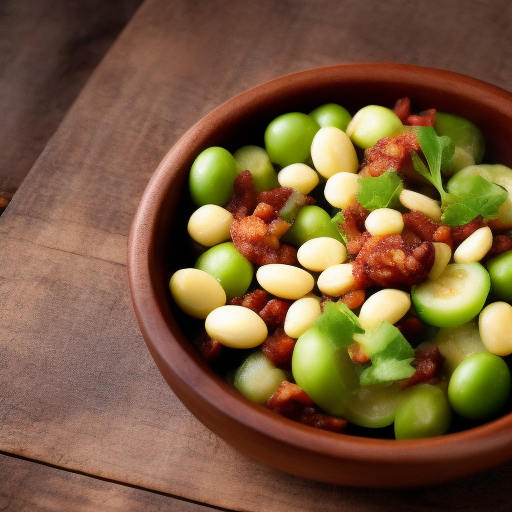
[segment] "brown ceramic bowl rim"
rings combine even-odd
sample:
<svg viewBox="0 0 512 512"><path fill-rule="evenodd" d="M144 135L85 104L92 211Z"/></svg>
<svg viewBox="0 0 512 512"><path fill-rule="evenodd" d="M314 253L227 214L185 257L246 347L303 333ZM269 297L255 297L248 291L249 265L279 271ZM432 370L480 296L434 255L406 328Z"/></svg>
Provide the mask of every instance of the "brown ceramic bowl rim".
<svg viewBox="0 0 512 512"><path fill-rule="evenodd" d="M210 144L209 131L262 106L269 95L281 95L332 80L360 82L366 80L381 83L395 83L399 78L412 87L423 87L427 81L432 90L450 89L472 101L483 102L488 110L512 117L512 94L496 86L452 72L404 64L382 63L355 63L309 70L284 76L258 86L235 97L214 110L188 130L167 154L152 177L143 195L130 232L128 247L128 275L134 309L144 339L162 374L177 396L201 422L227 442L247 455L277 468L305 477L331 483L375 487L405 487L438 483L448 479L443 471L435 473L436 465L453 467L452 478L457 478L495 467L512 459L512 413L486 424L461 432L426 439L402 441L357 437L316 430L281 418L247 401L208 368L191 347L170 311L165 290L167 283L161 283L155 276L155 268L162 264L158 260L159 246L155 239L163 228L161 209L172 189L182 186L194 156ZM317 469L292 469L294 452L316 468L322 459L326 461L326 468L338 473L320 475ZM403 467L401 479L394 484L386 473ZM243 440L249 435L259 442L250 447ZM364 467L368 468L369 481L360 476Z"/></svg>

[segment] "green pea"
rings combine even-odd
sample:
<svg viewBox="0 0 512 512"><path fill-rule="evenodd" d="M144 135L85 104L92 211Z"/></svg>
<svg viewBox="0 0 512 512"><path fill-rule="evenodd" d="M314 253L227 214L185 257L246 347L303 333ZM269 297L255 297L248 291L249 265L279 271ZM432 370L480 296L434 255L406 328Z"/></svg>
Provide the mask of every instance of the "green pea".
<svg viewBox="0 0 512 512"><path fill-rule="evenodd" d="M253 278L254 271L251 263L237 251L232 242L226 242L215 246L204 252L196 261L195 267L208 273L215 277L220 283L224 289L228 300L246 293Z"/></svg>
<svg viewBox="0 0 512 512"><path fill-rule="evenodd" d="M401 391L400 385L395 384L390 385L377 385L360 388L352 398L346 403L343 415L344 419L354 424L369 428L380 428L388 426L392 424L395 417L395 413Z"/></svg>
<svg viewBox="0 0 512 512"><path fill-rule="evenodd" d="M237 172L240 173L246 170L250 171L252 176L255 189L258 193L265 190L270 190L279 187L277 176L269 157L265 149L261 147L252 145L248 145L241 148L236 151L233 156L237 165Z"/></svg>
<svg viewBox="0 0 512 512"><path fill-rule="evenodd" d="M283 167L296 163L304 163L310 156L310 149L314 136L320 127L314 119L306 114L298 112L291 112L280 116L271 121L267 127L264 134L265 146L271 161Z"/></svg>
<svg viewBox="0 0 512 512"><path fill-rule="evenodd" d="M446 433L450 425L451 419L451 409L445 394L439 387L427 384L420 384L412 387L406 392L404 397L401 401L396 410L394 424L394 430L396 439L414 439L437 436Z"/></svg>
<svg viewBox="0 0 512 512"><path fill-rule="evenodd" d="M336 347L326 332L315 325L299 337L294 349L292 359L292 370L295 381L321 408L330 414L338 416L344 413L345 404L353 395L358 387L359 382L354 363L350 359L347 349Z"/></svg>
<svg viewBox="0 0 512 512"><path fill-rule="evenodd" d="M334 103L328 103L318 107L308 114L322 127L332 126L338 128L343 131L346 131L348 125L352 117L348 111L343 107Z"/></svg>
<svg viewBox="0 0 512 512"><path fill-rule="evenodd" d="M512 250L509 250L489 260L487 265L491 281L491 293L498 299L512 303Z"/></svg>
<svg viewBox="0 0 512 512"><path fill-rule="evenodd" d="M436 118L434 128L439 136L449 136L452 145L456 148L452 159L446 166L445 170L449 175L467 166L480 163L482 159L485 149L485 143L483 135L479 129L470 121L460 116L441 112L436 112Z"/></svg>
<svg viewBox="0 0 512 512"><path fill-rule="evenodd" d="M391 109L377 105L368 105L359 110L354 116L346 129L346 134L351 138L352 142L361 148L366 149L372 146L380 139L398 134L403 127L402 123L398 117Z"/></svg>
<svg viewBox="0 0 512 512"><path fill-rule="evenodd" d="M233 194L233 182L237 175L237 168L235 160L231 154L224 148L214 146L207 149L200 153L192 165L189 177L189 189L193 202L198 206L202 206L206 204L214 204L220 206L225 206L228 202Z"/></svg>
<svg viewBox="0 0 512 512"><path fill-rule="evenodd" d="M457 366L450 379L448 387L448 397L450 404L455 411L463 417L475 420L487 420L496 415L504 407L510 392L510 370L502 358L492 353L484 352L470 355Z"/></svg>
<svg viewBox="0 0 512 512"><path fill-rule="evenodd" d="M247 357L236 371L234 377L234 386L247 398L251 401L260 404L266 403L275 392L282 382L289 379L288 373L281 369L276 368L266 356L260 350L252 353Z"/></svg>
<svg viewBox="0 0 512 512"><path fill-rule="evenodd" d="M315 205L304 206L300 209L292 226L282 238L283 241L299 246L311 239L321 237L330 237L343 242L342 238L336 224L331 222L331 219L328 213L320 207Z"/></svg>

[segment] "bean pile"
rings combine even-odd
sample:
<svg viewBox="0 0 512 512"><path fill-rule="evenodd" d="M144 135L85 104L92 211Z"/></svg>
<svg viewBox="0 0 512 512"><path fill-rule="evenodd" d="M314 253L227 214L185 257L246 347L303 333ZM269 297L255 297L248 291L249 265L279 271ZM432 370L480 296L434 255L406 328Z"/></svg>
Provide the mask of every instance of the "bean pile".
<svg viewBox="0 0 512 512"><path fill-rule="evenodd" d="M176 270L168 283L174 303L197 322L201 332L193 342L204 358L222 373L245 397L295 421L331 431L375 434L375 429L399 439L436 436L490 420L510 409L510 357L512 346L512 168L485 161L485 142L479 129L467 119L432 109L412 114L409 98L400 98L392 108L370 104L351 115L344 107L330 102L308 113L292 112L278 116L267 125L261 146L244 146L232 154L222 147L210 147L197 156L189 175L189 191L196 208L186 227L197 254L190 267Z"/></svg>

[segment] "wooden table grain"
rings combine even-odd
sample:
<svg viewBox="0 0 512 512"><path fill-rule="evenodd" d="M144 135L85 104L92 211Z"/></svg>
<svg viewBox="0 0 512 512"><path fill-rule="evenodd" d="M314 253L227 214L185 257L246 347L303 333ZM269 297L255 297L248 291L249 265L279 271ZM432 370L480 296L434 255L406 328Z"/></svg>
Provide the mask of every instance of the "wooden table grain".
<svg viewBox="0 0 512 512"><path fill-rule="evenodd" d="M0 510L18 511L225 510L256 512L358 511L510 510L511 464L442 486L402 491L361 489L328 485L297 478L262 465L238 453L200 424L180 403L159 374L140 335L131 306L126 273L126 244L130 225L142 193L156 167L173 143L195 122L225 100L253 86L290 72L321 66L354 62L391 61L430 66L464 73L512 91L512 4L506 0L487 1L325 0L237 0L146 0L95 70L0 219L0 454Z"/></svg>

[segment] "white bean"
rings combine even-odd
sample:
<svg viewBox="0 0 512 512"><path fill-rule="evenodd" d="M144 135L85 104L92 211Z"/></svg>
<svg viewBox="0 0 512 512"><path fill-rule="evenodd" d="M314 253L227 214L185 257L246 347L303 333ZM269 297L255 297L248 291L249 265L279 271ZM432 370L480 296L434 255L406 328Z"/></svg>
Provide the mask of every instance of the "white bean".
<svg viewBox="0 0 512 512"><path fill-rule="evenodd" d="M343 263L347 257L347 251L344 245L339 241L330 237L317 237L309 240L300 246L297 253L297 259L302 266L311 271L320 272L333 265Z"/></svg>
<svg viewBox="0 0 512 512"><path fill-rule="evenodd" d="M352 263L341 263L343 264L334 265L323 271L319 276L317 282L318 287L322 293L333 297L340 296L354 289L355 279L352 273L353 265Z"/></svg>
<svg viewBox="0 0 512 512"><path fill-rule="evenodd" d="M441 274L450 261L452 256L452 251L449 245L444 243L436 242L431 243L433 244L435 251L435 259L432 267L428 275L428 279L433 280L437 279Z"/></svg>
<svg viewBox="0 0 512 512"><path fill-rule="evenodd" d="M404 189L401 193L399 198L402 205L411 210L420 211L432 220L438 222L441 220L442 210L438 202L429 197L414 191Z"/></svg>
<svg viewBox="0 0 512 512"><path fill-rule="evenodd" d="M387 288L378 291L369 297L362 305L359 316L359 321L364 329L372 329L376 328L384 321L394 324L404 316L409 310L411 306L410 294L400 290Z"/></svg>
<svg viewBox="0 0 512 512"><path fill-rule="evenodd" d="M337 173L342 172L356 173L359 166L357 155L353 143L343 131L335 127L329 126L327 127L322 127L316 134L312 142L311 149L311 155L314 165L317 170L323 177L328 178Z"/></svg>
<svg viewBox="0 0 512 512"><path fill-rule="evenodd" d="M454 253L453 258L456 263L468 263L480 261L485 256L492 246L493 240L493 235L491 229L487 226L478 229L462 242L457 248Z"/></svg>
<svg viewBox="0 0 512 512"><path fill-rule="evenodd" d="M202 319L206 318L210 312L226 303L226 294L219 282L211 275L204 271L193 268L186 268L179 270L172 275L169 284L171 294L178 307L192 317Z"/></svg>
<svg viewBox="0 0 512 512"><path fill-rule="evenodd" d="M287 166L280 170L277 176L279 183L282 187L288 187L293 188L304 194L308 194L319 184L319 177L316 171L304 163L296 163Z"/></svg>
<svg viewBox="0 0 512 512"><path fill-rule="evenodd" d="M321 314L320 297L303 297L292 303L287 312L284 324L284 330L287 335L293 338L298 338L311 327L316 320Z"/></svg>
<svg viewBox="0 0 512 512"><path fill-rule="evenodd" d="M207 204L197 209L190 217L187 228L189 234L193 240L205 246L210 247L230 239L230 229L233 218L232 214L224 208L220 206L212 204Z"/></svg>
<svg viewBox="0 0 512 512"><path fill-rule="evenodd" d="M373 236L393 234L400 234L404 227L404 221L401 213L396 210L388 208L381 208L371 211L365 222L365 226L368 232Z"/></svg>
<svg viewBox="0 0 512 512"><path fill-rule="evenodd" d="M246 307L234 305L226 305L213 310L206 318L205 323L205 329L209 336L224 345L233 348L252 348L257 346L265 340L268 334L268 330L266 325L262 318L254 311Z"/></svg>
<svg viewBox="0 0 512 512"><path fill-rule="evenodd" d="M500 356L506 356L512 353L512 306L505 302L493 302L485 307L481 312L479 316L479 330L481 339L488 351Z"/></svg>
<svg viewBox="0 0 512 512"><path fill-rule="evenodd" d="M342 172L332 175L326 182L324 190L324 195L327 201L334 207L342 209L346 209L354 200L358 187L359 176L356 174L346 172Z"/></svg>
<svg viewBox="0 0 512 512"><path fill-rule="evenodd" d="M256 273L256 278L259 284L268 292L278 297L292 300L301 298L312 290L314 286L314 278L310 273L303 269L294 266L283 264L270 264L259 267Z"/></svg>

